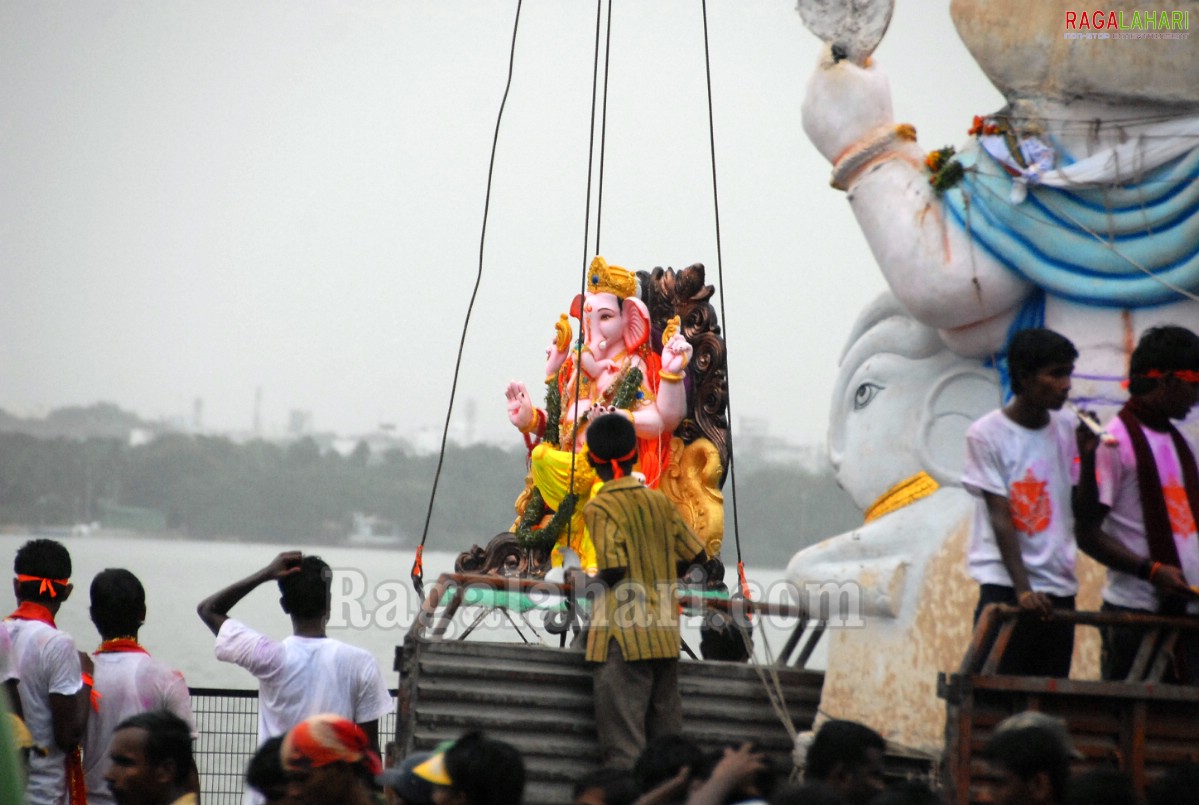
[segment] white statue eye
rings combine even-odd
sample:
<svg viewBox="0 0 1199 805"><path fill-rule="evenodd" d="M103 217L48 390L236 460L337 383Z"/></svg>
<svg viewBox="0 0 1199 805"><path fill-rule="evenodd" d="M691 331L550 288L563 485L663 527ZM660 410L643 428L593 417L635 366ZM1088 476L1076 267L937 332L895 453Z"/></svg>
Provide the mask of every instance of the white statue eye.
<svg viewBox="0 0 1199 805"><path fill-rule="evenodd" d="M853 406L854 410L859 410L867 406L884 387L870 382L863 382L855 391Z"/></svg>

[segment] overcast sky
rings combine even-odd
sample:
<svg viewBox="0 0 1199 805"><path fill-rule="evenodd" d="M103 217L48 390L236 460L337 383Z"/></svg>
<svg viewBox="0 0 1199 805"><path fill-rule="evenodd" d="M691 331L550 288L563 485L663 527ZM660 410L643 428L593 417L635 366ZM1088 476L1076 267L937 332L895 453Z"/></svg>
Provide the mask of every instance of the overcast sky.
<svg viewBox="0 0 1199 805"><path fill-rule="evenodd" d="M363 2L98 0L90 3L1 0L0 28L0 407L23 414L104 400L152 417L188 417L198 397L209 429L249 429L259 388L263 426L279 431L292 408L311 411L315 427L353 435L393 421L401 432L440 431L449 402L455 357L476 276L491 142L506 78L515 2L450 0ZM702 5L698 0L615 0L612 23L600 251L611 262L636 270L703 262L725 308L735 426L752 417L795 443L823 441L837 357L856 313L885 286L842 194L828 187L829 168L802 134L799 103L820 42L804 28L791 0L709 0L708 7L723 280L718 275L704 62ZM519 439L506 420L503 389L510 378L538 385L553 323L570 301L595 240L594 199L590 241L584 239L596 3L579 0L524 0L512 84L500 132L481 280L465 344L453 423L484 439ZM889 33L875 56L890 73L898 120L914 122L926 149L963 142L972 117L1002 104L953 31L947 1L899 0Z"/></svg>

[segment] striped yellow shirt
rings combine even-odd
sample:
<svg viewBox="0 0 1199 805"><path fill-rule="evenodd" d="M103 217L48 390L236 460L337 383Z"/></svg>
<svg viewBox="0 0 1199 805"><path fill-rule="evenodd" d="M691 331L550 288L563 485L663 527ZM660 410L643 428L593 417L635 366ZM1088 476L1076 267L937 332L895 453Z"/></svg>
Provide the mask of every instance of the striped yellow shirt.
<svg viewBox="0 0 1199 805"><path fill-rule="evenodd" d="M596 550L599 570L625 569L625 576L611 589L604 589L593 606L586 655L587 661L606 661L610 639L615 638L624 658L630 661L679 657L680 640L677 595L677 563L690 561L704 550L704 543L688 527L671 501L660 491L648 488L635 478L629 477L607 482L584 509L583 516Z"/></svg>

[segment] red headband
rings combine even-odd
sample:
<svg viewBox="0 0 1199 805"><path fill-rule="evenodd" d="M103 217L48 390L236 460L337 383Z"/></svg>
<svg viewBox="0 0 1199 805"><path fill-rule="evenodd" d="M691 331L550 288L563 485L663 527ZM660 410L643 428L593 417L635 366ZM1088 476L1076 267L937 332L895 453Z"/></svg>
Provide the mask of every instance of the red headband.
<svg viewBox="0 0 1199 805"><path fill-rule="evenodd" d="M1163 372L1162 370L1152 369L1141 375L1147 378L1154 379L1163 378L1172 375L1187 383L1199 383L1199 371L1191 370L1176 370Z"/></svg>
<svg viewBox="0 0 1199 805"><path fill-rule="evenodd" d="M623 456L606 460L610 463L613 473L613 478L618 479L625 476L619 464L634 458L637 454L637 446L635 445L630 451Z"/></svg>
<svg viewBox="0 0 1199 805"><path fill-rule="evenodd" d="M18 582L31 582L36 581L41 582L38 593L39 595L48 593L50 598L57 598L57 593L53 585L57 584L65 586L69 583L69 579L53 579L36 576L21 574L17 574L16 578Z"/></svg>

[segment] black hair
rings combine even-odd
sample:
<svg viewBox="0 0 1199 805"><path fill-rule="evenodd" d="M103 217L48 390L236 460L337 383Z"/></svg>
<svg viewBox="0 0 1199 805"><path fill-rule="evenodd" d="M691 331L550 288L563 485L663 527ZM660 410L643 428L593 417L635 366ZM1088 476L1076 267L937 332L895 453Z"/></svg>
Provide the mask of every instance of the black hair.
<svg viewBox="0 0 1199 805"><path fill-rule="evenodd" d="M478 731L464 733L444 754L445 769L452 782L450 787L465 795L470 805L520 805L525 784L525 768L523 759L518 749L503 741L488 738Z"/></svg>
<svg viewBox="0 0 1199 805"><path fill-rule="evenodd" d="M1066 805L1141 805L1133 779L1128 772L1115 768L1099 768L1090 770L1070 779L1065 800ZM1192 788L1190 795L1195 795Z"/></svg>
<svg viewBox="0 0 1199 805"><path fill-rule="evenodd" d="M245 784L262 794L267 795L287 784L287 776L282 764L281 751L284 736L274 736L266 740L259 746L248 765L245 774Z"/></svg>
<svg viewBox="0 0 1199 805"><path fill-rule="evenodd" d="M145 590L139 579L129 570L121 568L108 568L95 575L90 587L90 616L101 636L107 639L114 636L135 634L140 626L145 610Z"/></svg>
<svg viewBox="0 0 1199 805"><path fill-rule="evenodd" d="M283 578L278 581L284 611L290 615L302 618L318 617L328 613L332 580L331 568L319 556L305 555L301 561L299 571Z"/></svg>
<svg viewBox="0 0 1199 805"><path fill-rule="evenodd" d="M1059 803L1063 800L1069 775L1070 757L1068 748L1064 746L1060 737L1044 727L1034 725L998 731L992 736L985 748L984 758L1026 782L1042 772L1046 773L1054 792L1054 800Z"/></svg>
<svg viewBox="0 0 1199 805"><path fill-rule="evenodd" d="M191 729L183 719L168 710L160 709L136 714L119 723L113 732L132 728L144 730L146 735L143 751L148 762L156 766L171 760L175 766L174 785L182 785L188 781L193 763Z"/></svg>
<svg viewBox="0 0 1199 805"><path fill-rule="evenodd" d="M716 660L736 662L748 662L751 655L753 627L747 620L740 619L736 614L710 608L702 619L700 627L700 652L703 660Z"/></svg>
<svg viewBox="0 0 1199 805"><path fill-rule="evenodd" d="M596 787L602 791L605 805L631 805L641 794L631 770L605 767L589 773L578 780L573 787L572 801L588 790Z"/></svg>
<svg viewBox="0 0 1199 805"><path fill-rule="evenodd" d="M64 546L55 541L47 539L35 539L27 542L17 551L14 561L14 572L19 575L35 576L41 579L69 579L72 569L70 554ZM26 581L19 584L18 597L22 600L44 603L54 601L61 590L61 585L56 585L55 595L51 595L49 589L42 591L42 581Z"/></svg>
<svg viewBox="0 0 1199 805"><path fill-rule="evenodd" d="M586 431L586 439L590 455L602 463L617 460L633 452L637 446L635 430L632 423L624 413L603 414L589 424ZM628 460L635 460L635 455Z"/></svg>
<svg viewBox="0 0 1199 805"><path fill-rule="evenodd" d="M649 740L634 765L633 774L640 790L644 793L675 776L685 766L696 769L704 762L703 750L693 741L678 734L669 733L657 736Z"/></svg>
<svg viewBox="0 0 1199 805"><path fill-rule="evenodd" d="M1179 326L1167 325L1146 330L1141 336L1130 358L1129 371L1130 378L1129 391L1133 396L1148 393L1156 387L1157 381L1144 375L1155 370L1164 373L1181 370L1199 371L1199 337L1194 332Z"/></svg>
<svg viewBox="0 0 1199 805"><path fill-rule="evenodd" d="M866 763L869 748L884 752L887 744L880 734L863 724L846 720L830 720L823 724L810 745L806 760L805 780L825 780L840 763L849 768L855 768Z"/></svg>
<svg viewBox="0 0 1199 805"><path fill-rule="evenodd" d="M1071 363L1078 357L1078 351L1070 340L1055 331L1042 328L1031 328L1018 331L1012 337L1007 348L1007 359L1012 392L1019 395L1023 392L1023 377L1037 372L1043 368L1054 364Z"/></svg>

